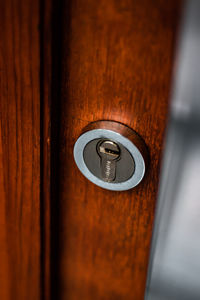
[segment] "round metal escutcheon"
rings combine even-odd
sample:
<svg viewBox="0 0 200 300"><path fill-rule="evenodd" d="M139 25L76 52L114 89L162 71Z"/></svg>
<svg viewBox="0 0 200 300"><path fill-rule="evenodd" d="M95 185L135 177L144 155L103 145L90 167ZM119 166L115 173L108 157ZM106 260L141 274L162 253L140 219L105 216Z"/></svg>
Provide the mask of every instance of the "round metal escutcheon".
<svg viewBox="0 0 200 300"><path fill-rule="evenodd" d="M105 189L116 191L123 191L128 190L136 186L140 183L144 176L148 161L148 150L143 140L135 131L120 123L112 121L100 121L92 123L85 127L82 133L77 140L74 146L74 158L77 165L82 174L89 180L95 184ZM105 181L102 176L102 162L97 149L98 145L104 141L110 141L117 144L120 150L120 157L116 162L114 167L116 175L114 179L110 182Z"/></svg>

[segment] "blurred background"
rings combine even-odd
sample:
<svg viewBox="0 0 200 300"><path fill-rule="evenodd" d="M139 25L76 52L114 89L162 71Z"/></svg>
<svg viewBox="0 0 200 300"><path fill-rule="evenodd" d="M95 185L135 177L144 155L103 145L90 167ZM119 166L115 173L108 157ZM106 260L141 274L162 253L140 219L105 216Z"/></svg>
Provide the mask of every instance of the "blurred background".
<svg viewBox="0 0 200 300"><path fill-rule="evenodd" d="M200 1L196 0L189 0L185 4L179 35L179 39L176 54L170 116L165 147L161 181L155 221L147 285L146 296L145 300L173 300L182 299L195 300L200 299Z"/></svg>

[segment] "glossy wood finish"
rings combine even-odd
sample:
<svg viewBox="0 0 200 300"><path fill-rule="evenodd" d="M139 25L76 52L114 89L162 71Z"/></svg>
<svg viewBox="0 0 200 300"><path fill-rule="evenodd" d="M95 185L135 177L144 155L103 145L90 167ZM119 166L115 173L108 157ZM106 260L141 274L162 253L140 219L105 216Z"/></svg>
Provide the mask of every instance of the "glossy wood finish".
<svg viewBox="0 0 200 300"><path fill-rule="evenodd" d="M139 300L143 299L144 293L156 197L158 185L160 160L167 115L170 83L176 27L178 19L180 1L156 1L142 0L138 1L126 0L108 0L96 1L86 0L66 1L62 9L63 15L62 40L62 86L60 110L61 119L60 134L59 179L59 215L57 221L57 234L59 243L55 245L59 259L57 267L57 296L61 299L130 299ZM73 147L84 126L97 120L112 120L120 122L129 126L141 135L149 148L151 160L149 169L143 181L135 189L125 192L114 192L101 189L88 181L79 171L75 164L73 157Z"/></svg>
<svg viewBox="0 0 200 300"><path fill-rule="evenodd" d="M40 53L41 65L40 69L41 83L41 116L42 114L41 121L41 176L41 210L42 216L41 220L42 234L41 266L42 275L41 279L42 289L42 299L49 300L51 292L51 243L51 172L51 132L52 128L51 123L52 111L51 113L52 101L52 27L52 1L46 0L40 2Z"/></svg>
<svg viewBox="0 0 200 300"><path fill-rule="evenodd" d="M40 77L39 72L40 64L39 41L39 1L21 0L0 1L0 223L0 300L22 300L40 299L41 288L40 283L41 268L40 263L40 230L40 116Z"/></svg>
<svg viewBox="0 0 200 300"><path fill-rule="evenodd" d="M143 299L155 203L164 130L167 116L169 87L173 57L174 41L180 1L158 1L104 0L100 1L84 0L43 1L17 0L0 1L0 178L0 299L8 300L17 299ZM149 170L141 184L133 190L125 192L116 192L106 191L90 183L79 172L74 162L72 153L74 144L84 127L90 123L99 120L114 120L130 126L143 137L150 150L151 162Z"/></svg>

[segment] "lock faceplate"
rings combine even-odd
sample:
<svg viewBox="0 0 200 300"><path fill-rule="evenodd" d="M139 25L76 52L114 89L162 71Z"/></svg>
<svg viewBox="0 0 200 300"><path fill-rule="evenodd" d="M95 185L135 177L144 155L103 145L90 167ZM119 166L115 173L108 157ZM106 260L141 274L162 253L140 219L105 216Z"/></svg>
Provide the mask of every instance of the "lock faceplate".
<svg viewBox="0 0 200 300"><path fill-rule="evenodd" d="M130 128L117 122L107 121L99 121L90 124L85 129L83 133L76 142L74 148L74 158L79 169L90 181L103 188L110 190L121 191L130 189L136 186L141 181L144 176L147 165L147 160L148 154L146 146L143 140Z"/></svg>

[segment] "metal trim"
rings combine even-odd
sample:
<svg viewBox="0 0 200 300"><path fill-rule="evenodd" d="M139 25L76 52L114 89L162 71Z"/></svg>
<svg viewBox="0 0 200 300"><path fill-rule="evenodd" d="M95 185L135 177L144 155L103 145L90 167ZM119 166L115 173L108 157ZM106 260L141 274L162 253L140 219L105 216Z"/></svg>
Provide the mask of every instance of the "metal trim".
<svg viewBox="0 0 200 300"><path fill-rule="evenodd" d="M84 133L79 137L74 146L74 158L77 165L82 174L89 180L95 184L103 188L108 190L119 191L123 191L128 190L136 186L140 183L144 176L146 167L145 166L145 162L143 157L141 153L137 147L128 139L120 134L114 131L105 129L93 129L95 130L88 131ZM83 153L85 146L92 140L98 138L107 139L111 139L122 144L130 152L134 159L135 163L135 171L132 177L126 181L121 183L111 183L105 182L94 176L89 170L84 162Z"/></svg>

